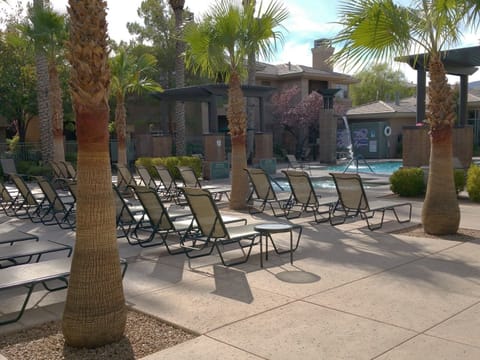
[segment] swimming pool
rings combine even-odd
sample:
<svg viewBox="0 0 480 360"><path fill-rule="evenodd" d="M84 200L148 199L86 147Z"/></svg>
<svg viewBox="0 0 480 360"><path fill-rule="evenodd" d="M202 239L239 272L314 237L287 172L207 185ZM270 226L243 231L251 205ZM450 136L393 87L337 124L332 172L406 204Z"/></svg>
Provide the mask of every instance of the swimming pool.
<svg viewBox="0 0 480 360"><path fill-rule="evenodd" d="M358 173L368 173L372 174L372 169L374 174L391 175L395 171L399 169L402 165L402 161L367 161L368 167L362 160L358 160ZM329 166L326 170L334 172L344 172L345 168L347 164ZM353 161L349 166L346 172L357 172L357 164Z"/></svg>
<svg viewBox="0 0 480 360"><path fill-rule="evenodd" d="M311 178L313 187L316 189L334 189L335 185L331 177L315 177ZM272 184L275 191L290 191L290 187L285 177L279 177L277 178L272 178ZM388 184L388 179L386 182L378 181L370 182L369 179L362 177L362 183L366 189L374 187Z"/></svg>

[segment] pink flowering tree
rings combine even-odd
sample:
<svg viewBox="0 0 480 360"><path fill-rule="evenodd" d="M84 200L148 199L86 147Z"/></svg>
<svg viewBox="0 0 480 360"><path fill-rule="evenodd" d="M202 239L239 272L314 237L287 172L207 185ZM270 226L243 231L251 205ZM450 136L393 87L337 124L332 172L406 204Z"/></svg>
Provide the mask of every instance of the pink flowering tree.
<svg viewBox="0 0 480 360"><path fill-rule="evenodd" d="M273 95L271 100L273 107L273 113L277 118L283 129L292 135L295 140L296 155L299 156L302 154L302 150L308 139L310 133L318 136L319 116L320 110L323 109L323 98L319 93L313 92L303 99L300 99L300 90L298 86L294 86L283 90Z"/></svg>
<svg viewBox="0 0 480 360"><path fill-rule="evenodd" d="M321 110L324 108L323 96L314 90L309 95L302 99L300 97L300 88L297 86L293 86L282 90L273 95L271 101L273 108L272 112L285 131L292 135L295 140L295 151L297 156L300 156L304 147L309 139L316 139L319 135L319 118ZM351 100L336 98L333 104L333 111L336 116L343 116L351 105Z"/></svg>

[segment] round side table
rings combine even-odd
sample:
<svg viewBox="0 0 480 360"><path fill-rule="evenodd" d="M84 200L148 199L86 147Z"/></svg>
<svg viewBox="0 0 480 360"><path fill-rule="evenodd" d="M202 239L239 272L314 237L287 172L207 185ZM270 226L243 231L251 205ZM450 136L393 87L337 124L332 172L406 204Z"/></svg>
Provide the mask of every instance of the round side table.
<svg viewBox="0 0 480 360"><path fill-rule="evenodd" d="M262 223L254 226L254 230L260 232L260 264L263 268L263 239L265 236L265 259L268 260L268 239L270 239L276 253L279 254L290 253L290 261L293 265L293 253L298 247L303 228L301 225L294 224L276 223ZM279 250L273 241L272 234L281 233L286 233L287 231L290 235L290 248L286 250ZM295 246L293 245L293 241L294 231L298 231L298 234Z"/></svg>

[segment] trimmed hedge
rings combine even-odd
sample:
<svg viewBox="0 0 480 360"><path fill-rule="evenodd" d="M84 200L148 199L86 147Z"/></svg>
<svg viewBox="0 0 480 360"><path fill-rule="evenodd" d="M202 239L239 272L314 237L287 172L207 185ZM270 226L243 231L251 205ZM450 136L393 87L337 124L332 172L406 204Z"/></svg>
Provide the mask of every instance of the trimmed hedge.
<svg viewBox="0 0 480 360"><path fill-rule="evenodd" d="M425 192L424 173L421 168L402 168L395 171L390 177L390 188L392 192L401 196L409 197L413 197L423 195Z"/></svg>
<svg viewBox="0 0 480 360"><path fill-rule="evenodd" d="M467 174L467 178L466 189L468 193L470 199L475 202L480 202L480 167L474 164L472 164L468 170Z"/></svg>
<svg viewBox="0 0 480 360"><path fill-rule="evenodd" d="M400 168L391 175L390 180L391 185L390 187L391 191L401 196L409 197L420 196L425 194L427 184L425 184L424 173L421 168ZM461 169L454 169L454 180L456 192L457 194L464 189L466 181L465 176L465 171Z"/></svg>
<svg viewBox="0 0 480 360"><path fill-rule="evenodd" d="M202 177L202 161L199 157L185 156L176 157L172 156L173 157L157 157L159 158L143 157L139 158L135 161L135 165L141 165L145 166L148 170L152 177L158 177L157 172L152 168L156 165L163 165L167 167L174 177L176 179L180 179L180 175L175 166L188 166L192 167L197 177Z"/></svg>
<svg viewBox="0 0 480 360"><path fill-rule="evenodd" d="M30 176L39 176L52 177L52 171L50 167L46 165L40 165L35 161L25 160L21 160L15 162L17 172L20 174L24 174ZM5 178L2 170L0 166L0 175L4 180Z"/></svg>

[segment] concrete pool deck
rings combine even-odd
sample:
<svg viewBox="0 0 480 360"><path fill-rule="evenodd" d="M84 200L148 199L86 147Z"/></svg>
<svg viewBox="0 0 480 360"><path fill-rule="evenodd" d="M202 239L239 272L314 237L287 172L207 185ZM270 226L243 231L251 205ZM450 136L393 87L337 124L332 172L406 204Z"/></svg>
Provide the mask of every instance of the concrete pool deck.
<svg viewBox="0 0 480 360"><path fill-rule="evenodd" d="M335 227L325 224L311 224L312 217L291 220L303 226L303 234L291 266L288 254L278 256L273 251L261 269L258 246L246 264L229 268L222 266L217 255L189 261L184 255L169 256L164 247L145 249L130 246L125 240L118 240L120 255L128 260L129 266L124 281L126 299L129 306L200 334L197 338L149 356L144 359L427 359L480 359L480 239L472 237L466 241L424 237L413 237L391 232L419 224L422 204L421 199L412 199L413 208L412 223L403 225L388 220L383 229L372 232L366 229L364 221L351 222ZM29 302L29 308L18 323L0 327L2 333L61 318L66 291L47 293L38 287ZM0 232L15 229L36 233L42 241L51 240L73 245L75 233L0 215ZM461 228L480 230L480 205L460 199L461 215ZM17 295L0 294L1 313L11 313L18 301ZM267 214L252 215L241 213L250 223L275 222L283 220ZM367 190L369 196L388 196L389 200L396 201L385 185ZM314 177L329 175L323 170L312 170ZM286 244L288 239L279 233L275 239ZM234 213L222 206L221 212Z"/></svg>

